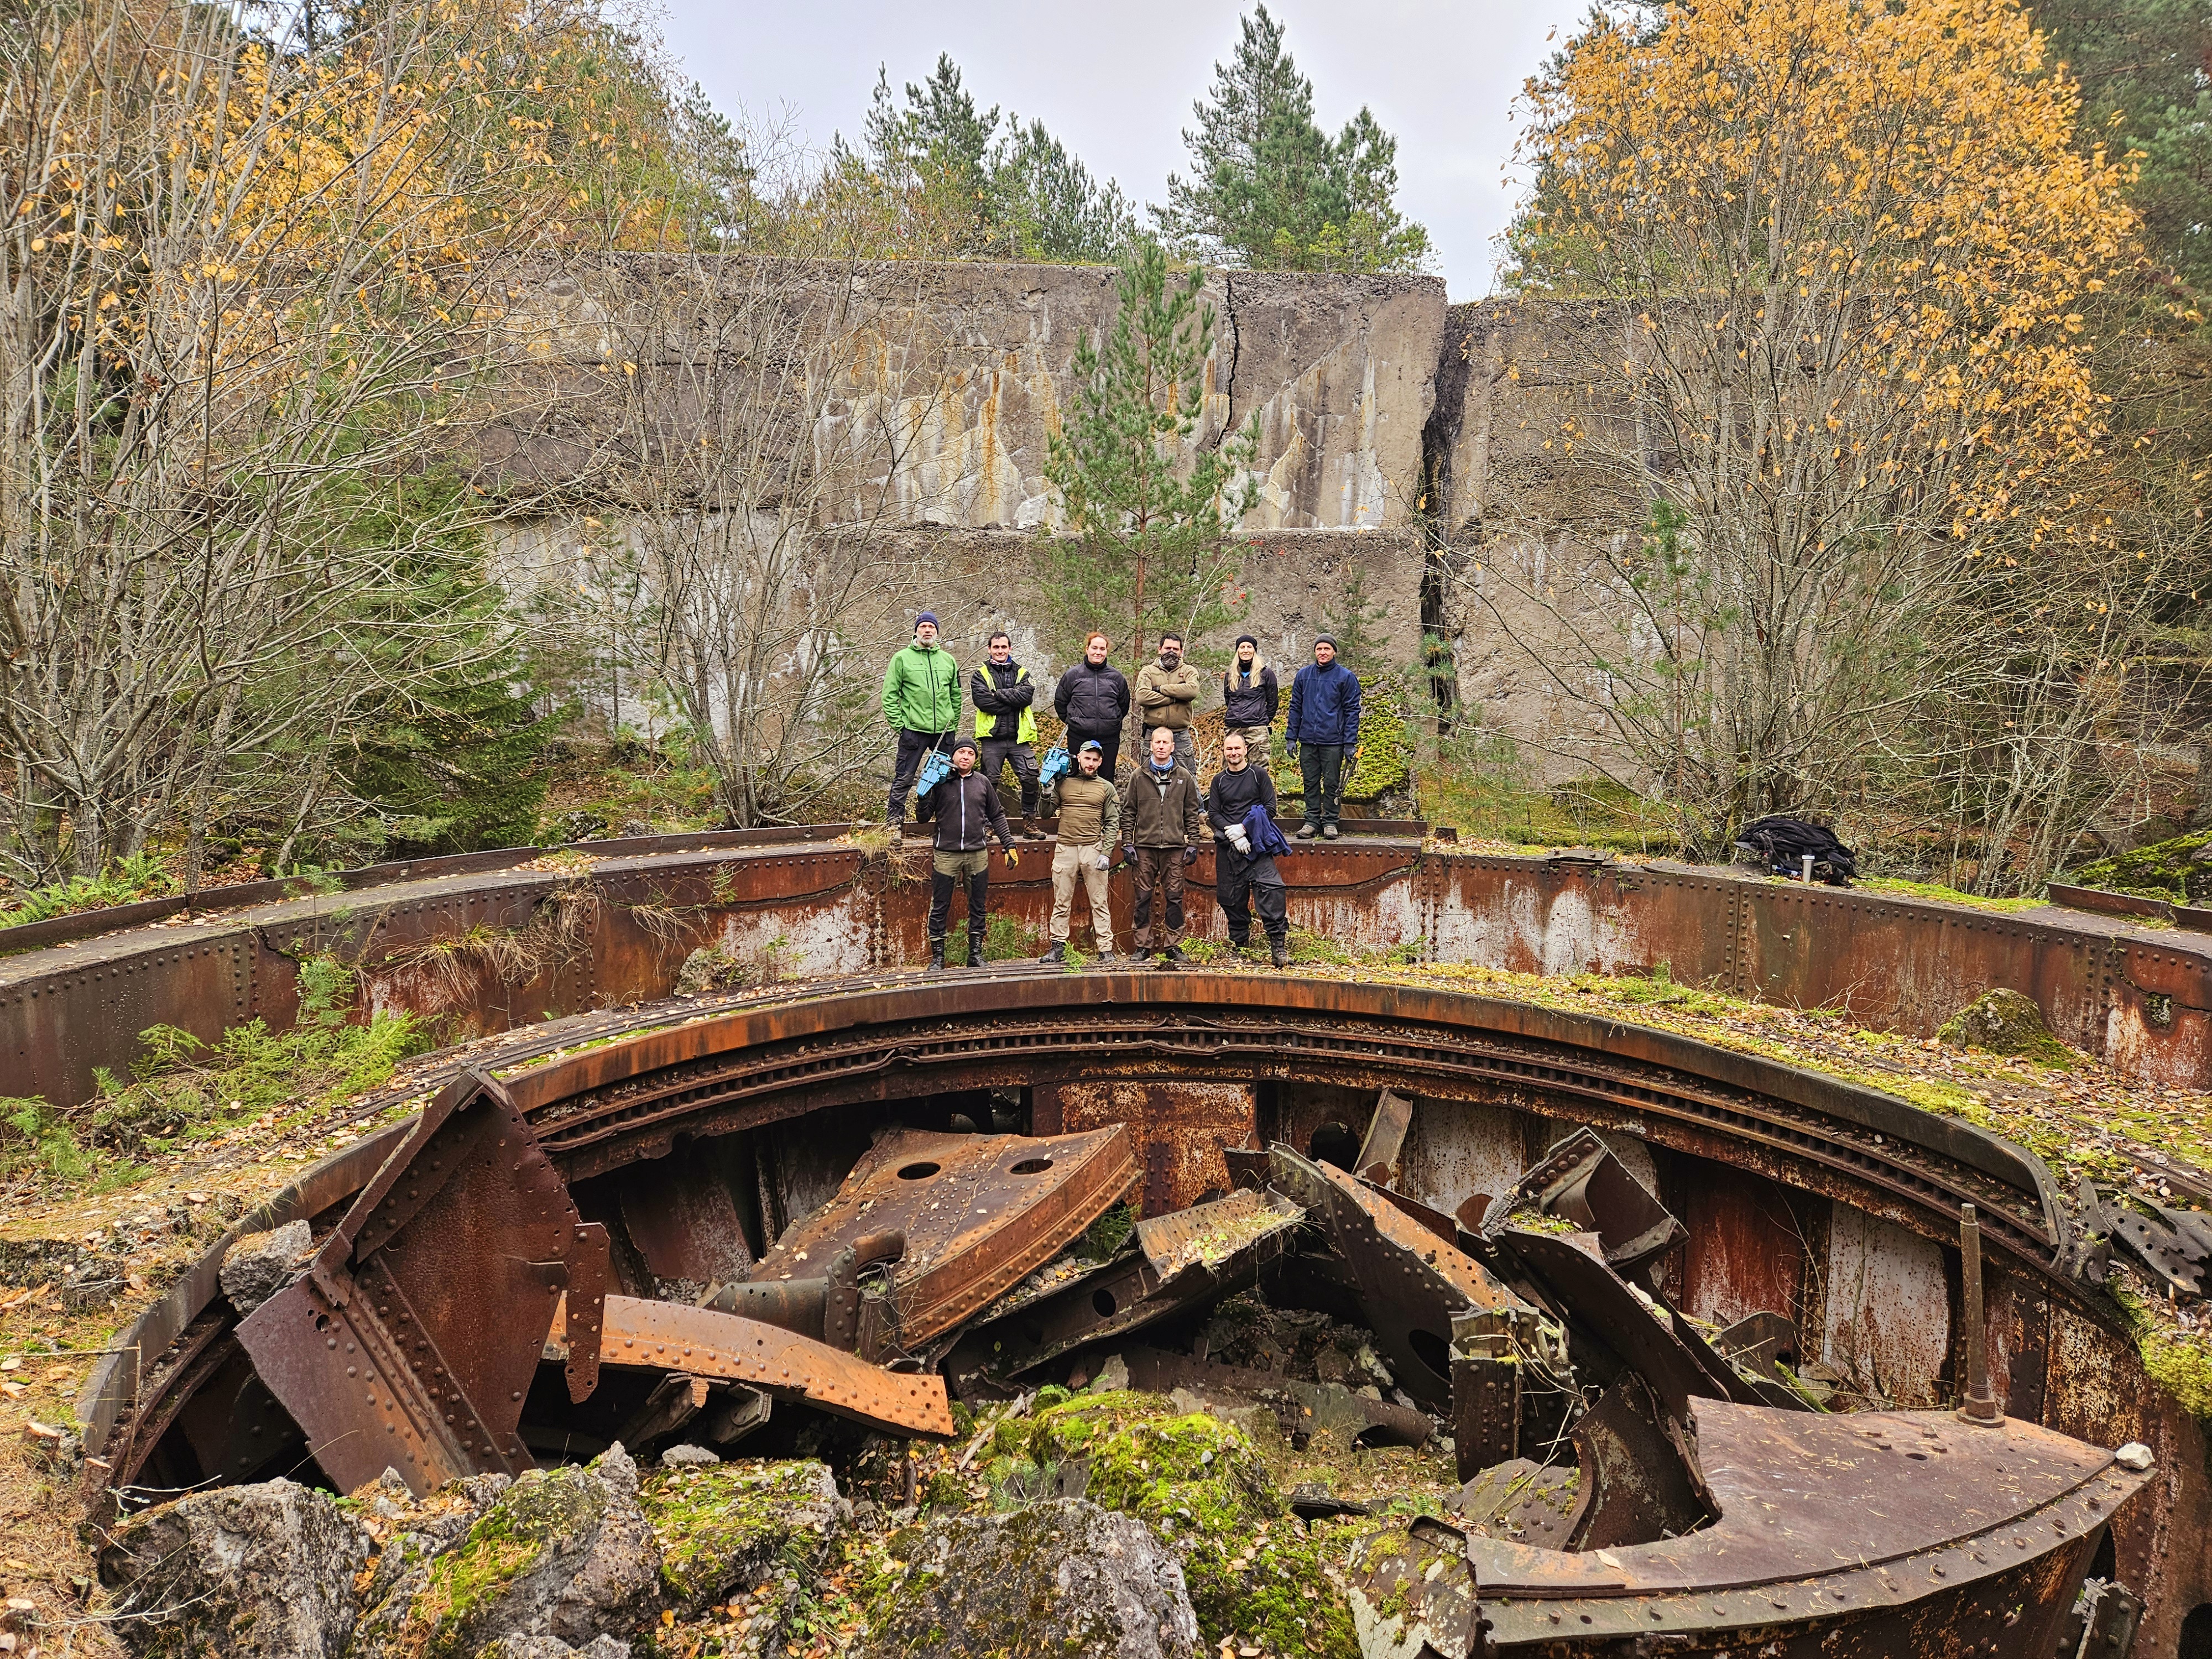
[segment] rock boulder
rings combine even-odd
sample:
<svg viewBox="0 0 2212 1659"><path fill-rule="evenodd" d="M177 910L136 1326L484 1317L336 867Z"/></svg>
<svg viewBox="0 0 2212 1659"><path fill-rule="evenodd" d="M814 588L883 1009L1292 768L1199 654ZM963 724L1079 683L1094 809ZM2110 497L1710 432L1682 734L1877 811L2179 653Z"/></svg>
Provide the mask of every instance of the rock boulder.
<svg viewBox="0 0 2212 1659"><path fill-rule="evenodd" d="M99 1553L99 1576L117 1599L112 1630L131 1652L141 1656L222 1653L228 1659L336 1659L346 1648L356 1620L351 1580L368 1559L371 1540L366 1528L325 1493L288 1480L199 1492L120 1522Z"/></svg>
<svg viewBox="0 0 2212 1659"><path fill-rule="evenodd" d="M381 1570L348 1659L459 1659L505 1641L504 1654L545 1659L561 1650L513 1644L547 1638L605 1659L595 1638L626 1634L647 1617L658 1603L659 1547L640 1504L636 1467L617 1444L589 1466L528 1472L497 1496L455 1543L427 1559L402 1559L390 1574Z"/></svg>
<svg viewBox="0 0 2212 1659"><path fill-rule="evenodd" d="M878 1659L927 1652L951 1659L1023 1659L1079 1653L1121 1659L1192 1659L1197 1651L1198 1626L1176 1559L1139 1521L1079 1498L1042 1502L1007 1514L934 1519L892 1539L893 1553L908 1564L904 1577L880 1599L856 1655Z"/></svg>

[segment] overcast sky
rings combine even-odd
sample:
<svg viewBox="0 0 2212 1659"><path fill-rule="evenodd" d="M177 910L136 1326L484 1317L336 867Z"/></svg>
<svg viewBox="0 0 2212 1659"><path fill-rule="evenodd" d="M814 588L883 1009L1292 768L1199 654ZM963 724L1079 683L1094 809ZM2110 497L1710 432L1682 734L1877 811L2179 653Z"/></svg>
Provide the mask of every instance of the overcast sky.
<svg viewBox="0 0 2212 1659"><path fill-rule="evenodd" d="M977 101L1040 118L1097 174L1114 177L1137 203L1163 202L1168 173L1188 169L1181 132L1211 83L1213 63L1232 52L1243 7L1229 0L787 0L732 5L726 0L666 0L665 42L720 108L763 118L790 107L808 142L825 145L836 130L856 140L880 64L896 88L925 80L940 51L951 52ZM1454 300L1480 297L1490 289L1496 236L1510 214L1514 98L1547 52L1547 34L1581 16L1588 0L1281 0L1270 9L1286 23L1288 47L1315 88L1317 119L1332 133L1364 102L1399 142L1400 209L1428 227Z"/></svg>

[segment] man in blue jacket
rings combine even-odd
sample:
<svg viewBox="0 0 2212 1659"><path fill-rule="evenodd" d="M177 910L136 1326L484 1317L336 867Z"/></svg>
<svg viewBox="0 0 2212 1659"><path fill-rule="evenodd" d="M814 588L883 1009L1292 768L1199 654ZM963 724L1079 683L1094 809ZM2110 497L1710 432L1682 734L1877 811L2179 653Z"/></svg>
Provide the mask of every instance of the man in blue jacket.
<svg viewBox="0 0 2212 1659"><path fill-rule="evenodd" d="M1357 765L1361 702L1358 676L1336 659L1336 641L1325 633L1314 642L1314 662L1300 669L1293 680L1285 732L1288 757L1300 765L1304 781L1304 821L1297 833L1299 838L1338 839L1340 795L1344 775Z"/></svg>

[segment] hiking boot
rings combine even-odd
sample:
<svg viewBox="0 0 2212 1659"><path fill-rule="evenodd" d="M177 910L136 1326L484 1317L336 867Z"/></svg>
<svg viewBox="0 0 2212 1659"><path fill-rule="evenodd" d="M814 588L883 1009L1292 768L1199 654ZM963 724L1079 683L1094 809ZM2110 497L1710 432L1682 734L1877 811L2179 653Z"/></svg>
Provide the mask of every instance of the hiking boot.
<svg viewBox="0 0 2212 1659"><path fill-rule="evenodd" d="M1340 839L1340 834L1338 823L1332 822L1322 825L1320 834L1323 839L1333 841Z"/></svg>
<svg viewBox="0 0 2212 1659"><path fill-rule="evenodd" d="M1312 839L1319 833L1318 827L1314 823L1309 822L1303 824L1296 832L1296 839Z"/></svg>
<svg viewBox="0 0 2212 1659"><path fill-rule="evenodd" d="M1094 953L1093 965L1109 968L1118 965L1118 960L1112 950L1102 948Z"/></svg>
<svg viewBox="0 0 2212 1659"><path fill-rule="evenodd" d="M1191 966L1191 958L1177 945L1170 945L1162 952L1159 965L1162 969L1181 969Z"/></svg>
<svg viewBox="0 0 2212 1659"><path fill-rule="evenodd" d="M1066 955L1065 943L1054 941L1039 960L1045 963L1065 963Z"/></svg>
<svg viewBox="0 0 2212 1659"><path fill-rule="evenodd" d="M1030 841L1041 841L1049 838L1041 822L1033 816L1025 816L1023 821L1022 830L1023 838Z"/></svg>
<svg viewBox="0 0 2212 1659"><path fill-rule="evenodd" d="M930 942L930 958L928 971L940 971L945 969L945 940L942 936L933 937Z"/></svg>
<svg viewBox="0 0 2212 1659"><path fill-rule="evenodd" d="M1290 960L1288 946L1285 939L1271 939L1270 944L1272 963L1277 969L1288 967Z"/></svg>
<svg viewBox="0 0 2212 1659"><path fill-rule="evenodd" d="M981 935L970 933L966 966L972 969L980 969L985 965Z"/></svg>
<svg viewBox="0 0 2212 1659"><path fill-rule="evenodd" d="M1152 959L1153 953L1149 947L1137 947L1129 954L1132 963L1139 965L1148 963Z"/></svg>

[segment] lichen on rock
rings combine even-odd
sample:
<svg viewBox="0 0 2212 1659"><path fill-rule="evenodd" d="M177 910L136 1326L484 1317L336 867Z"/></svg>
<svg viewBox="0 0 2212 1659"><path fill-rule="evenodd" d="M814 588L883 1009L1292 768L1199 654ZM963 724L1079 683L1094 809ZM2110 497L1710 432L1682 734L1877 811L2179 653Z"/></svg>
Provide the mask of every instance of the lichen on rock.
<svg viewBox="0 0 2212 1659"><path fill-rule="evenodd" d="M146 1659L220 1652L229 1659L337 1659L356 1625L352 1579L368 1557L371 1540L367 1528L328 1494L284 1480L195 1492L119 1522L98 1555L100 1580L117 1596L109 1626L131 1652Z"/></svg>
<svg viewBox="0 0 2212 1659"><path fill-rule="evenodd" d="M1176 1558L1140 1521L1080 1499L1059 1498L1000 1515L937 1516L897 1534L890 1540L893 1558L901 1569L878 1595L867 1633L854 1650L860 1659L901 1659L924 1653L951 1659L1076 1659L1076 1656L1110 1656L1110 1659L1194 1659L1200 1632Z"/></svg>
<svg viewBox="0 0 2212 1659"><path fill-rule="evenodd" d="M550 1636L575 1647L631 1629L650 1613L658 1598L659 1552L641 1505L636 1467L617 1444L589 1466L527 1472L475 1520L457 1543L401 1572L364 1614L349 1659L465 1659L502 1638Z"/></svg>
<svg viewBox="0 0 2212 1659"><path fill-rule="evenodd" d="M2069 1066L2077 1056L2051 1033L2037 1002L2020 991L2001 988L1983 993L1939 1029L1938 1040L1953 1048L1978 1049L2001 1055L2023 1057L2057 1066Z"/></svg>

